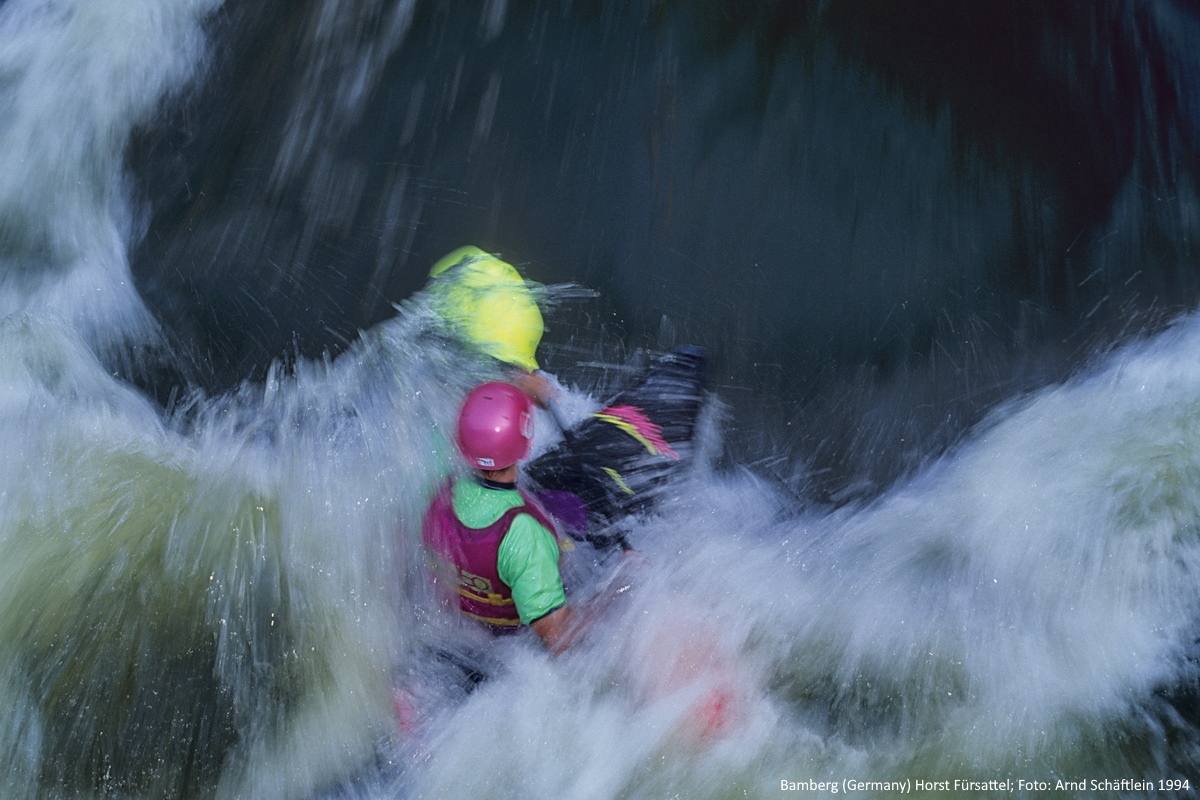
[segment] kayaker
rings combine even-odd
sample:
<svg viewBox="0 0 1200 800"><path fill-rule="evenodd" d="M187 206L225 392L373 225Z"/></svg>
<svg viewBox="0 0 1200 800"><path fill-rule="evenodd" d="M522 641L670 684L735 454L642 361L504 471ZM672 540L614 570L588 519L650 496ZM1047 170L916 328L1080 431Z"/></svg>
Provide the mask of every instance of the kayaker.
<svg viewBox="0 0 1200 800"><path fill-rule="evenodd" d="M536 351L544 331L544 321L537 303L535 285L526 281L512 265L474 246L463 246L438 260L431 269L427 288L433 299L435 311L452 326L457 337L508 367L507 381L528 394L538 406L548 409L557 392L555 385L538 366Z"/></svg>
<svg viewBox="0 0 1200 800"><path fill-rule="evenodd" d="M517 486L521 462L529 453L533 430L533 408L529 395L508 383L489 382L474 388L464 400L456 423L457 447L472 468L472 473L450 478L435 495L423 521L422 538L435 563L435 580L455 599L461 612L498 635L513 632L525 625L532 629L552 653L561 652L577 638L592 607L568 604L559 567L560 541L552 518L534 497Z"/></svg>

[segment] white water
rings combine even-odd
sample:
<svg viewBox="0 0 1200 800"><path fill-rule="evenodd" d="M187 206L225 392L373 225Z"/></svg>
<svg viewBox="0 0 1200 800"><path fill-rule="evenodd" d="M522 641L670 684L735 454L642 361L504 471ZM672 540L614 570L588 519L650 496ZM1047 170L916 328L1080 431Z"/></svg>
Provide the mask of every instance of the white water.
<svg viewBox="0 0 1200 800"><path fill-rule="evenodd" d="M201 19L220 4L215 0L180 0L170 3L137 0L109 3L98 0L10 1L0 8L0 263L4 266L0 311L31 309L63 317L100 344L145 334L151 324L129 279L126 248L136 223L122 168L125 148L132 128L149 119L165 96L182 85L198 66L202 55Z"/></svg>
<svg viewBox="0 0 1200 800"><path fill-rule="evenodd" d="M424 796L664 797L774 796L782 780L1014 780L1170 779L1195 759L1196 733L1187 725L1178 739L1155 691L1195 680L1196 582L1200 568L1200 326L1190 321L1155 341L1123 351L1093 375L1019 403L956 454L868 508L797 520L756 480L701 476L660 521L640 533L655 567L638 600L601 649L562 664L522 663L517 678L464 710L432 754ZM632 700L639 670L654 670L654 657L629 666L621 640L652 635L674 640L657 626L694 625L703 619L699 640L710 646L708 624L720 631L718 650L736 654L739 680L752 689L746 718L731 739L700 748L680 745L666 732L642 728L647 719L663 722L671 712ZM490 726L486 734L467 732L469 725Z"/></svg>
<svg viewBox="0 0 1200 800"><path fill-rule="evenodd" d="M775 797L781 781L1168 778L1197 762L1197 735L1159 695L1194 681L1200 508L1200 324L1188 319L1160 338L1123 348L1083 378L1015 402L961 448L870 506L829 513L799 509L749 472L698 472L673 490L662 515L634 532L648 559L636 588L579 650L554 661L525 641L501 647L502 674L472 695L436 706L414 739L395 728L389 697L392 670L411 665L414 641L442 630L423 597L411 534L427 487L451 456L439 434L463 389L478 376L438 340L416 302L333 364L313 363L228 399L200 399L169 419L102 366L118 343L153 341L153 328L128 279L126 248L137 228L119 164L127 133L198 67L203 50L198 27L215 3L7 3L1 6L0 245L6 273L0 289L0 440L8 456L0 467L0 765L6 797L483 797L544 798ZM691 702L728 688L735 713L722 735L698 741Z"/></svg>

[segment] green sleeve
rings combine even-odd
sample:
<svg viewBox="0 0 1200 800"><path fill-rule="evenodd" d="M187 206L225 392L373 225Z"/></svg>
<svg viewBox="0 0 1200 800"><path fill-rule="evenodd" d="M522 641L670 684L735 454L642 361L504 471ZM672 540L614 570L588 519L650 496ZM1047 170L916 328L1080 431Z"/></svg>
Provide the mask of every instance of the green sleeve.
<svg viewBox="0 0 1200 800"><path fill-rule="evenodd" d="M499 576L512 590L513 599L522 623L529 624L565 604L566 600L558 564L559 550L555 537L528 514L520 514L513 521L499 548L497 562Z"/></svg>

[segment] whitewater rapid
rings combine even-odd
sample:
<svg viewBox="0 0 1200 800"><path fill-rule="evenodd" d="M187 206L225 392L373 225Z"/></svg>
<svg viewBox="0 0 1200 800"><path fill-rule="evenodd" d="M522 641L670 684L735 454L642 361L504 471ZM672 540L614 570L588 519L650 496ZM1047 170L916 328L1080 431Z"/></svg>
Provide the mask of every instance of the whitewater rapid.
<svg viewBox="0 0 1200 800"><path fill-rule="evenodd" d="M693 470L667 492L661 511L630 531L645 560L630 590L578 650L553 660L527 639L498 647L496 676L467 697L442 684L417 732L398 727L391 702L394 680L420 665L422 643L446 637L447 625L430 602L415 532L429 488L455 458L445 435L462 392L491 373L447 341L418 295L336 358L305 360L223 396L186 393L164 410L120 377L131 365L169 352L129 276L128 249L141 231L142 208L122 165L129 134L205 68L204 25L218 2L4 2L0 17L0 448L0 702L0 766L6 798L302 797L687 798L776 797L782 782L864 783L859 794L885 796L885 782L1011 781L1032 797L1042 782L1195 780L1199 760L1195 702L1200 510L1200 321L1186 316L1164 334L1119 346L1068 382L1010 400L953 449L869 503L830 510L720 457L725 420L717 392ZM593 353L605 390L634 360ZM566 386L570 407L582 416L604 397ZM722 720L708 731L696 712L719 696ZM549 419L540 419L539 448L555 438Z"/></svg>
<svg viewBox="0 0 1200 800"><path fill-rule="evenodd" d="M435 708L418 742L396 729L389 702L390 678L428 631L414 546L396 528L419 517L421 501L448 454L434 432L457 390L443 381L435 338L414 349L421 335L404 312L336 364L321 363L171 418L104 372L84 345L54 327L12 316L2 326L6 371L2 426L7 451L2 505L4 685L11 713L3 733L6 766L34 798L94 785L101 795L178 789L182 796L345 796L347 780L368 796L652 797L671 790L690 797L767 796L784 780L1165 779L1183 777L1196 758L1190 708L1195 656L1200 397L1200 326L1189 320L1154 340L1126 347L1085 376L1013 402L951 455L862 508L806 509L748 471L697 471L671 490L662 512L632 533L647 560L634 591L578 653L551 660L529 642L502 650L502 674L475 693ZM737 712L729 730L698 743L688 736L690 694L720 683L733 685ZM701 665L698 680L658 686L676 655Z"/></svg>
<svg viewBox="0 0 1200 800"><path fill-rule="evenodd" d="M980 795L1033 796L1063 780L1067 793L1082 796L1097 783L1136 795L1144 786L1180 788L1197 762L1193 689L1196 679L1200 496L1200 322L1187 319L1161 337L1127 346L1075 380L1011 402L954 452L866 507L805 512L751 474L700 474L634 537L653 565L631 608L584 654L553 663L522 654L512 677L458 710L423 768L415 797L488 792L507 797L775 796L781 780L922 786L932 795L957 779ZM681 637L733 659L723 666L747 692L736 734L698 747L679 743L667 699L647 703L634 686Z"/></svg>

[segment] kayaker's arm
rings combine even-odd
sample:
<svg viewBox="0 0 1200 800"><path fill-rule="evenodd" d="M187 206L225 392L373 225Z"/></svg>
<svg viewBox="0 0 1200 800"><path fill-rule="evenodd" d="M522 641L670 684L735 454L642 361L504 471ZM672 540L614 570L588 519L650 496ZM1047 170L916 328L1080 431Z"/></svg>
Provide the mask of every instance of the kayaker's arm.
<svg viewBox="0 0 1200 800"><path fill-rule="evenodd" d="M548 410L557 394L557 390L552 381L541 370L528 371L517 368L511 371L509 382L525 393L540 407Z"/></svg>
<svg viewBox="0 0 1200 800"><path fill-rule="evenodd" d="M539 637L550 652L556 655L561 653L575 642L586 625L585 616L577 606L564 605L532 622L530 627Z"/></svg>
<svg viewBox="0 0 1200 800"><path fill-rule="evenodd" d="M603 615L616 599L626 592L631 586L631 575L644 561L642 554L636 551L626 551L612 576L596 594L583 604L565 604L530 623L530 627L539 637L551 653L558 655L574 644L579 638L597 619Z"/></svg>

